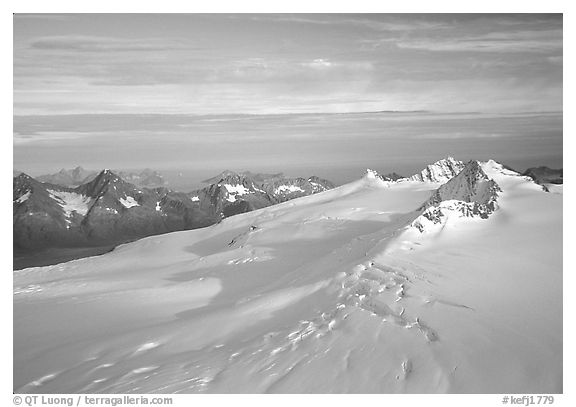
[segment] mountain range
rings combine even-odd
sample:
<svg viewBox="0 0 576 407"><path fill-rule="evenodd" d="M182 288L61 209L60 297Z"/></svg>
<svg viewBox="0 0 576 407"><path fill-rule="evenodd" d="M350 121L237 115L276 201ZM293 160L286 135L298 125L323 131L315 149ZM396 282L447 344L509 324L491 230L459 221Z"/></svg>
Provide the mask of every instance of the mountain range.
<svg viewBox="0 0 576 407"><path fill-rule="evenodd" d="M86 170L80 166L72 169L61 169L58 173L42 175L35 178L41 182L68 187L75 187L89 182L98 176L99 171ZM146 187L151 188L156 187L165 186L166 182L160 173L147 168L138 173L126 171L113 171L124 180L140 187Z"/></svg>
<svg viewBox="0 0 576 407"><path fill-rule="evenodd" d="M257 183L262 183L274 181L281 180L285 178L284 174L280 172L280 173L269 174L265 173L254 173L250 171L235 172L229 170L225 170L217 175L201 182L211 184L219 182L219 180L225 178L229 176L237 175L246 178L250 179Z"/></svg>
<svg viewBox="0 0 576 407"><path fill-rule="evenodd" d="M330 181L314 176L307 178L289 178L280 173L268 174L226 171L204 181L210 185L187 193L174 191L162 186L153 188L141 187L136 184L165 183L158 172L147 169L138 174L103 170L95 175L79 166L71 170L62 170L55 174L35 179L23 173L13 178L13 227L14 249L25 256L47 248L73 248L115 245L147 236L204 227L220 222L224 218L274 205L294 199L326 191L335 187ZM486 216L494 210L498 186L488 181L474 160L466 164L451 157L447 157L429 165L417 174L407 178L395 173L383 175L372 172L374 176L385 182L401 183L410 182L443 184L434 195L422 206L423 214L412 224L421 229L428 223L442 223L443 214L447 211L446 196L459 195L457 210L463 213L472 213ZM535 176L541 181L562 182L561 173L557 178L558 171L542 167L528 170L524 174ZM482 185L482 196L475 196L471 191L477 185ZM544 190L556 192L561 185L552 190L548 183ZM81 179L90 180L75 186L65 186L77 184Z"/></svg>
<svg viewBox="0 0 576 407"><path fill-rule="evenodd" d="M22 173L13 179L13 228L14 246L19 250L37 250L49 247L78 247L117 244L146 236L181 230L200 228L219 222L223 218L272 205L299 197L321 192L334 187L331 182L314 176L309 178L280 178L279 174L271 178L257 174L243 175L230 172L217 177L215 182L201 189L187 193L173 191L165 187L147 188L139 187L109 170L103 170L89 181L75 187L68 187L47 182L42 182ZM59 182L75 181L87 174L79 167L71 172L60 172ZM154 176L155 172L148 170L142 172Z"/></svg>
<svg viewBox="0 0 576 407"><path fill-rule="evenodd" d="M551 184L563 184L563 169L552 169L544 166L528 168L522 175L528 176L533 179L537 183L542 185Z"/></svg>

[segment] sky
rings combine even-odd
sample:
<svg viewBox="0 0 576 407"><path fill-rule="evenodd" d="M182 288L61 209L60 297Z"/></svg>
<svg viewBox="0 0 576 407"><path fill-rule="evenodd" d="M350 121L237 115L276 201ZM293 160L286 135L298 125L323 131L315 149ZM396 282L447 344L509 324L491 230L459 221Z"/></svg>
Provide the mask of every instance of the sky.
<svg viewBox="0 0 576 407"><path fill-rule="evenodd" d="M482 117L528 115L540 124L542 113L552 124L540 137L544 147L553 128L555 140L542 155L562 157L562 114L551 120L550 112L562 113L563 20L561 15L401 14L130 14L36 15L16 14L14 20L14 167L34 173L78 165L171 168L175 167L202 168L230 164L241 169L276 164L287 168L322 162L336 167L350 153L358 160L375 149L389 151L410 140L405 134L419 130L415 137L426 137L427 129L412 121L390 127L390 121L367 122L354 115L336 122L358 131L342 131L323 115L381 111L434 113L447 120L473 113ZM490 125L467 121L450 122L443 130L436 120L433 126L437 134L445 132L452 144L472 155L479 134L496 134ZM511 120L506 126L516 124L515 139L533 124ZM238 115L257 115L262 118L243 122L237 130ZM301 115L297 126L284 115ZM283 153L272 161L270 155L273 147ZM521 144L505 144L511 154ZM463 126L455 138L454 122ZM426 139L437 146L439 137ZM269 145L258 155L253 150ZM194 157L193 165L185 157Z"/></svg>

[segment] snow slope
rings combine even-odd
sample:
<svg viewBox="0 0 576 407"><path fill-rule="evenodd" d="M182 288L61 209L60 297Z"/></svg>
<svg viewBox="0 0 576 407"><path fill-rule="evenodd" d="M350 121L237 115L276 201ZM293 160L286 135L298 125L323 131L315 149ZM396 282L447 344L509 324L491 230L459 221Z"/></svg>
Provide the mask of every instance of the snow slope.
<svg viewBox="0 0 576 407"><path fill-rule="evenodd" d="M411 225L439 185L428 183L389 183L371 175L342 187L229 218L208 228L156 236L121 246L109 254L52 266L14 272L14 388L15 392L151 393L198 392L397 393L448 392L547 393L562 392L562 195L543 192L541 187L493 162L482 163L482 171L499 185L498 209L487 218L453 216L433 233L422 233Z"/></svg>

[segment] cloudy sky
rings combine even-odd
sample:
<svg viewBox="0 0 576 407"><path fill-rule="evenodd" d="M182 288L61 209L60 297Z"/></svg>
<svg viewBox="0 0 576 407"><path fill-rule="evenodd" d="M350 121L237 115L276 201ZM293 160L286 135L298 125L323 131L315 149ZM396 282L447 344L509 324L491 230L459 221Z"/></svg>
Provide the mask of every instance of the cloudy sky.
<svg viewBox="0 0 576 407"><path fill-rule="evenodd" d="M35 174L81 165L91 168L131 168L246 169L357 165L410 162L413 168L451 153L472 158L500 156L513 162L562 165L562 79L563 51L561 15L526 14L522 15L281 14L41 15L15 15L14 21L14 167ZM378 111L425 111L440 115L399 119L356 115L334 118L329 114ZM288 119L286 114L319 113ZM247 118L226 116L240 114L260 115ZM414 150L428 152L415 158Z"/></svg>
<svg viewBox="0 0 576 407"><path fill-rule="evenodd" d="M16 115L83 113L187 113L194 114L239 113L337 112L385 110L484 111L561 111L562 73L562 17L558 15L272 15L129 15L16 15L14 22L14 106Z"/></svg>

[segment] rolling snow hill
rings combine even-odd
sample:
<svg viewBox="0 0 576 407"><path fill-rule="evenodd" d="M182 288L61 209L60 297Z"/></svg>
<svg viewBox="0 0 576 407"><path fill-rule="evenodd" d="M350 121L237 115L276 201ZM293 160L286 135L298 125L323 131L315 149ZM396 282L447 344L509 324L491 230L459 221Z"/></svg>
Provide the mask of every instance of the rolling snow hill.
<svg viewBox="0 0 576 407"><path fill-rule="evenodd" d="M294 393L562 393L562 195L547 193L530 179L491 162L461 164L459 175L440 187L436 182L390 182L370 171L362 179L337 188L228 218L208 228L149 237L117 248L112 253L56 265L14 272L14 391L25 393ZM441 221L416 224L424 213L441 207Z"/></svg>

